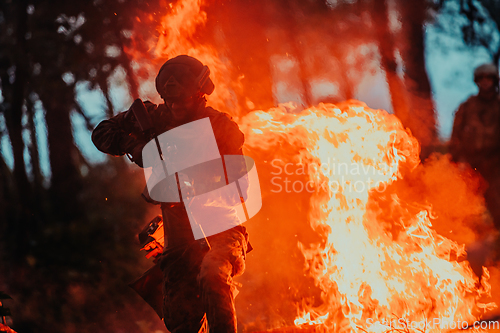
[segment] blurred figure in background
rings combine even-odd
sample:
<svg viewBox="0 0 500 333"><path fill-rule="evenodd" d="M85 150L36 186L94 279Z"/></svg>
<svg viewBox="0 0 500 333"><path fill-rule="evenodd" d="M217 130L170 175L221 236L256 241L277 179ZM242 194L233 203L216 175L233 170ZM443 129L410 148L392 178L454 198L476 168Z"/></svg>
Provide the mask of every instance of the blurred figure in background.
<svg viewBox="0 0 500 333"><path fill-rule="evenodd" d="M479 173L488 184L484 194L486 205L496 228L500 231L500 107L499 84L499 70L494 64L483 64L474 70L474 80L479 90L478 94L470 97L460 105L456 112L450 144L450 152L455 162L468 164ZM482 258L475 269L477 275L481 275L481 267L488 256L488 252L493 249L496 236L491 234L487 239L469 250L469 259ZM497 243L497 251L499 250Z"/></svg>

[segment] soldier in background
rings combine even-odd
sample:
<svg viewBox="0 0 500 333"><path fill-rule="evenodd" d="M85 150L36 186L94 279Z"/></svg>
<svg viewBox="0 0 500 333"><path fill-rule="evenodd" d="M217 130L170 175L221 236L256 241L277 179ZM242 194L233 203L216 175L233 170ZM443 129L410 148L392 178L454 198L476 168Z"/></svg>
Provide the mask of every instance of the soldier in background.
<svg viewBox="0 0 500 333"><path fill-rule="evenodd" d="M223 232L208 237L210 248L194 238L190 223L183 203L166 203L161 203L166 248L159 261L159 266L163 272L163 303L159 307L149 302L163 319L168 330L173 333L195 333L205 329L207 322L211 332L224 333L235 333L237 329L234 302L236 291L233 277L242 274L245 267L245 259L248 248L248 235L244 226L239 225ZM167 61L160 70L156 79L156 88L165 103L158 105L148 102L135 102L130 109L100 123L93 131L92 138L95 145L100 151L115 156L129 155L136 164L143 168L142 151L148 140L142 137L134 116L133 108L138 105L145 106L157 133L161 133L196 120L208 117L221 155L235 155L242 154L244 136L230 116L206 106L205 95L211 94L214 88L213 82L208 78L209 69L196 59L182 54Z"/></svg>
<svg viewBox="0 0 500 333"><path fill-rule="evenodd" d="M474 80L479 89L478 94L470 97L460 105L456 113L453 128L450 144L450 151L455 161L468 163L473 168L487 181L489 186L485 194L486 202L496 226L500 229L500 110L499 81L498 68L492 64L484 64L474 70Z"/></svg>
<svg viewBox="0 0 500 333"><path fill-rule="evenodd" d="M456 112L450 144L450 151L455 162L468 164L480 174L487 183L487 187L484 195L487 207L496 227L500 231L500 111L499 78L498 68L492 64L483 64L474 70L474 81L479 89L478 94L470 97L460 105ZM476 257L482 257L481 261L486 260L484 253ZM481 276L481 271L475 273ZM477 267L481 269L482 264Z"/></svg>

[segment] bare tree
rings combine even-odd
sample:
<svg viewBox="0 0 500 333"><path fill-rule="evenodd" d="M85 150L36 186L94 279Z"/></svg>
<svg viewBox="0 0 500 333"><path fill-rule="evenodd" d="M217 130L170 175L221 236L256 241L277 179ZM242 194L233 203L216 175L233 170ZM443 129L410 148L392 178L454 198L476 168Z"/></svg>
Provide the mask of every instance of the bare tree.
<svg viewBox="0 0 500 333"><path fill-rule="evenodd" d="M411 117L410 112L408 96L403 80L400 77L397 72L397 64L396 55L397 47L394 35L389 26L387 0L373 0L372 3L373 9L372 13L375 23L375 38L377 39L378 47L381 57L381 65L385 72L391 97L391 101L394 112L400 119L408 119Z"/></svg>
<svg viewBox="0 0 500 333"><path fill-rule="evenodd" d="M14 162L14 167L13 174L16 186L17 197L27 208L31 199L31 190L25 169L24 148L24 144L22 136L22 129L21 118L23 114L24 97L28 75L26 52L25 37L27 30L27 24L26 1L23 0L9 6L4 3L2 8L5 14L12 19L7 24L8 33L2 38L5 46L8 46L11 52L2 51L2 68L1 73L2 87L2 91L4 98L4 103L2 103L2 109L6 122L9 137L12 147Z"/></svg>
<svg viewBox="0 0 500 333"><path fill-rule="evenodd" d="M401 14L402 32L404 35L404 45L400 45L401 54L404 65L404 79L405 85L409 98L409 112L407 117L400 117L403 123L410 128L412 132L422 145L422 151L421 155L425 157L431 152L432 146L437 144L437 136L436 121L431 88L426 69L425 58L424 25L427 13L426 0L404 1L399 0L398 3L398 9Z"/></svg>

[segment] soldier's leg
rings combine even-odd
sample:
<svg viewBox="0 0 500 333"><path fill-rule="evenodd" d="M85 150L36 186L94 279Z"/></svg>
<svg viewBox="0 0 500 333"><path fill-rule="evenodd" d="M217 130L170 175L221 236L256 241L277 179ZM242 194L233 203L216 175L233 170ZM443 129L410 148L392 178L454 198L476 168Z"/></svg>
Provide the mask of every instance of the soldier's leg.
<svg viewBox="0 0 500 333"><path fill-rule="evenodd" d="M500 176L496 174L496 178L489 179L489 186L484 195L485 199L486 205L491 215L496 228L500 232ZM495 258L498 262L500 259L500 237L497 237L495 241L492 244L491 249Z"/></svg>
<svg viewBox="0 0 500 333"><path fill-rule="evenodd" d="M202 299L204 308L207 316L209 329L211 332L224 333L235 333L237 329L236 326L236 316L234 304L234 298L237 291L233 283L233 277L243 273L245 266L245 258L247 246L246 240L244 235L235 229L231 229L219 234L209 237L211 249L205 256L201 264L200 273L198 277L202 293Z"/></svg>
<svg viewBox="0 0 500 333"><path fill-rule="evenodd" d="M164 299L164 305L163 312L165 325L171 333L197 333L202 330L205 321L204 312L199 285L197 279L203 254L197 243L193 245L172 251L164 255L161 264L164 274L164 287L163 291Z"/></svg>
<svg viewBox="0 0 500 333"><path fill-rule="evenodd" d="M489 186L485 193L485 199L487 207L491 214L493 219L493 221L498 230L500 230L500 177L488 180Z"/></svg>

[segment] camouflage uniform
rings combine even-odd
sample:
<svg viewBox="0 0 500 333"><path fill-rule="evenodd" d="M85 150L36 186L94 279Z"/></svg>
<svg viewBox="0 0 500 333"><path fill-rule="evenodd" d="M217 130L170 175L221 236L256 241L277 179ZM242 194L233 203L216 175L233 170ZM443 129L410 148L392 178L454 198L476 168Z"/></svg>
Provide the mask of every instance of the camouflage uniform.
<svg viewBox="0 0 500 333"><path fill-rule="evenodd" d="M466 162L479 172L488 183L488 187L485 194L486 203L497 227L500 228L500 170L499 166L500 158L500 96L496 95L491 99L486 99L478 95L471 97L460 105L456 113L450 145L450 151L455 161L460 162Z"/></svg>
<svg viewBox="0 0 500 333"><path fill-rule="evenodd" d="M163 284L163 318L166 326L170 332L197 332L206 328L207 321L212 332L236 332L236 319L234 305L234 297L237 292L232 278L243 273L245 266L245 257L248 250L248 235L244 226L239 226L209 237L210 249L200 246L200 241L195 241L183 203L162 203L161 208L164 221L165 239L165 251L159 262L164 275ZM132 154L146 144L146 140L137 135L138 131L127 119L128 110L102 122L93 130L92 139L96 147L102 152L117 156ZM190 119L184 123L209 117L221 155L241 154L244 141L244 135L228 115L207 107L203 103L194 110L189 110ZM156 105L149 102L144 102L155 127L156 133L162 133L183 124L173 121L168 108L165 104ZM136 157L135 162L142 167L142 161Z"/></svg>

